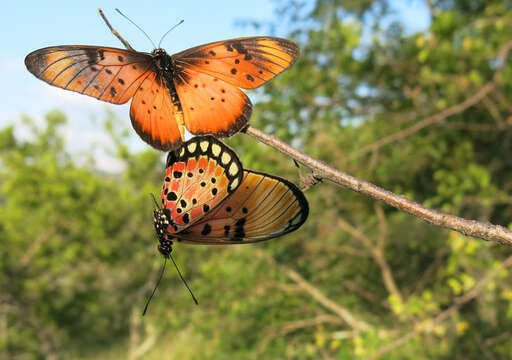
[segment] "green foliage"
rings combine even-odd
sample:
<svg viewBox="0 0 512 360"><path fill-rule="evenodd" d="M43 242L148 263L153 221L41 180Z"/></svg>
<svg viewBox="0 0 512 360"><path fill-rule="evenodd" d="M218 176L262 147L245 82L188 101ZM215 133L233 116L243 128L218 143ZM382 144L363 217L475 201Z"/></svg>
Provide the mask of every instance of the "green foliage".
<svg viewBox="0 0 512 360"><path fill-rule="evenodd" d="M281 239L252 245L218 247L175 245L175 257L201 303L196 308L174 271L169 269L145 318L139 316L162 261L156 250L149 193L158 193L163 175L163 156L155 151L132 152L127 144L126 125L108 114L105 126L117 146L114 155L126 165L121 174L98 173L93 162L75 162L58 130L66 121L64 114L56 111L47 114L44 126L39 127L26 117L23 125L30 130L29 141L18 138L12 126L0 132L0 358L161 359L352 359L373 356L417 330L416 334L381 356L386 359L475 358L508 358L512 350L512 295L510 270L499 266L510 254L510 249L428 225L406 214L324 181L305 192L312 208L309 220L300 230ZM511 224L511 115L512 67L508 63L499 71L498 51L510 40L512 5L508 0L432 1L436 10L428 30L410 35L392 16L391 0L318 0L307 5L293 0L278 7L279 23L286 23L293 38L300 43L301 56L293 68L260 89L251 124L274 134L335 167L427 205L459 216L506 225ZM292 160L242 134L227 141L238 151L245 167L277 174L297 182L300 174L307 177L308 169L297 170ZM356 332L331 305L346 309L359 322L370 326ZM443 111L451 114L405 136L405 129ZM466 108L453 110L494 80L494 88ZM404 135L369 150L368 146L392 134ZM461 303L474 290L475 297Z"/></svg>

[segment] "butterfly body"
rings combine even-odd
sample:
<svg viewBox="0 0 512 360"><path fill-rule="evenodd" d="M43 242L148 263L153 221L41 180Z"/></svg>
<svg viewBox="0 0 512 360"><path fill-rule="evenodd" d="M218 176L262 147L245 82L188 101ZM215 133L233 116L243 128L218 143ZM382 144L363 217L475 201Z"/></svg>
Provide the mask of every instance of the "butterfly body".
<svg viewBox="0 0 512 360"><path fill-rule="evenodd" d="M166 174L161 193L162 207L154 211L154 225L159 241L158 251L168 258L174 241L196 244L238 244L262 241L284 235L297 229L305 222L309 210L307 201L302 192L292 183L279 177L255 171L243 169L235 152L218 140L210 136L201 136L190 140L177 150L169 153Z"/></svg>
<svg viewBox="0 0 512 360"><path fill-rule="evenodd" d="M250 37L220 41L196 47L171 55L159 47L150 53L106 47L74 45L57 46L40 49L29 54L25 59L26 68L37 77L51 85L93 97L99 100L122 105L131 99L130 116L134 128L141 138L153 147L165 151L176 149L183 145L185 128L193 134L211 134L218 137L228 137L242 129L248 123L252 110L251 101L239 88L249 89L256 88L273 78L293 64L298 55L298 47L288 40L271 37Z"/></svg>

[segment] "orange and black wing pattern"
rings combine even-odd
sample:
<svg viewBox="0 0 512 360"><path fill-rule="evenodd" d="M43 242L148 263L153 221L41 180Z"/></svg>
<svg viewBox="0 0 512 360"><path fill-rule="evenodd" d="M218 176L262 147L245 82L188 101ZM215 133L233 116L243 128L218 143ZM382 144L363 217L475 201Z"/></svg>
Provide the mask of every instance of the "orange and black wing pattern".
<svg viewBox="0 0 512 360"><path fill-rule="evenodd" d="M176 235L183 242L198 244L234 244L258 242L278 237L298 229L307 219L309 208L308 203L303 193L292 183L282 178L249 170L244 170L244 176L241 184L229 197L213 210L187 229Z"/></svg>
<svg viewBox="0 0 512 360"><path fill-rule="evenodd" d="M114 48L91 46L58 46L39 49L26 56L25 61L27 69L37 77L51 85L90 96L100 100L122 105L133 97L130 112L133 127L143 140L155 148L165 151L178 148L184 141L184 126L195 135L209 134L219 137L228 137L245 127L251 116L252 104L240 88L250 89L260 86L292 65L298 56L298 48L294 43L284 39L269 37L252 37L227 40L192 48L169 57L163 49L155 49L152 54Z"/></svg>
<svg viewBox="0 0 512 360"><path fill-rule="evenodd" d="M249 120L252 112L252 106L248 97L238 88L226 82L202 73L187 69L185 69L175 77L176 90L180 100L182 108L185 126L194 135L211 134L220 137L228 137L234 134L243 128Z"/></svg>
<svg viewBox="0 0 512 360"><path fill-rule="evenodd" d="M130 116L133 128L143 140L155 148L162 150L174 149L182 145L183 134L182 121L180 123L176 120L183 115L176 111L172 103L168 88L163 78L154 72L150 72L139 86L138 90L133 97L130 109Z"/></svg>
<svg viewBox="0 0 512 360"><path fill-rule="evenodd" d="M119 104L125 103L133 96L147 76L153 72L152 56L148 54L113 48L89 46L56 46L36 50L25 57L25 64L28 70L38 78L50 84L61 88L90 96L107 102Z"/></svg>
<svg viewBox="0 0 512 360"><path fill-rule="evenodd" d="M273 78L292 65L296 60L299 54L298 46L289 40L272 37L248 37L226 40L212 43L188 49L182 52L172 55L177 69L189 69L209 75L241 88L248 89L256 88Z"/></svg>
<svg viewBox="0 0 512 360"><path fill-rule="evenodd" d="M227 197L233 193L241 184L243 173L242 166L235 152L212 136L201 136L189 140L179 149L168 154L167 167L163 187L161 192L162 208L169 221L167 232L172 235L188 228L212 211Z"/></svg>
<svg viewBox="0 0 512 360"><path fill-rule="evenodd" d="M246 125L250 118L252 110L252 105L249 99L239 88L251 89L259 86L276 76L294 63L299 53L297 45L290 41L283 39L271 37L249 37L216 42L192 48L171 56L175 67L174 84L183 109L185 125L192 134L210 134L220 137L228 137L239 131Z"/></svg>

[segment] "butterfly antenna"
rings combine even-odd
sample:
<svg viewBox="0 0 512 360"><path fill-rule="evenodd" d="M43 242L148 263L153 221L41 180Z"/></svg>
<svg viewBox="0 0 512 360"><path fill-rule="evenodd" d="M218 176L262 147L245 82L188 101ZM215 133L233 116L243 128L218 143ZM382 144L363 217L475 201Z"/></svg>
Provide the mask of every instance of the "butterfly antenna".
<svg viewBox="0 0 512 360"><path fill-rule="evenodd" d="M114 9L117 11L117 12L131 23L143 33L152 44L154 48L156 48L155 44L152 40L147 34L145 31L129 18L125 15L117 8Z"/></svg>
<svg viewBox="0 0 512 360"><path fill-rule="evenodd" d="M196 305L199 305L198 301L194 295L192 291L185 280L180 271L171 254L169 254L169 256L171 259L182 281L190 293Z"/></svg>
<svg viewBox="0 0 512 360"><path fill-rule="evenodd" d="M178 26L182 24L184 21L183 19L180 21L165 33L160 40L158 46L159 49L160 47L160 46L163 40L166 36L169 33Z"/></svg>
<svg viewBox="0 0 512 360"><path fill-rule="evenodd" d="M154 195L152 194L154 193L150 193L151 198L152 198L155 205L155 208L158 209L159 209L159 206L157 201Z"/></svg>
<svg viewBox="0 0 512 360"><path fill-rule="evenodd" d="M151 300L153 297L159 285L164 273L166 266L167 258L165 258L164 263L161 270L159 277L153 290L145 305L142 316L144 316L146 313Z"/></svg>

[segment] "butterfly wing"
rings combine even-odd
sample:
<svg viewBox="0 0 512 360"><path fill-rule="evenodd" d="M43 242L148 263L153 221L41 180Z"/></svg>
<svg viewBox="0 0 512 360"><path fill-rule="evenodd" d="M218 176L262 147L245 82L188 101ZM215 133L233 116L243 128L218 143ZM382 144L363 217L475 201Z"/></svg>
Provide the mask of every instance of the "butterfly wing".
<svg viewBox="0 0 512 360"><path fill-rule="evenodd" d="M56 46L36 50L25 57L25 65L30 72L40 79L52 85L83 94L105 101L118 104L126 103L135 93L140 85L153 70L152 58L149 54L130 51L121 49L90 46Z"/></svg>
<svg viewBox="0 0 512 360"><path fill-rule="evenodd" d="M175 87L182 106L185 126L192 134L212 134L218 137L227 137L232 135L237 132L246 125L250 118L252 111L252 106L248 97L238 88L230 84L206 74L189 69L184 69L175 77Z"/></svg>
<svg viewBox="0 0 512 360"><path fill-rule="evenodd" d="M241 183L243 175L242 166L235 152L224 144L211 136L201 136L189 140L179 149L168 154L166 174L161 194L163 208L170 222L167 230L171 235L189 227L211 211L227 197L234 192Z"/></svg>
<svg viewBox="0 0 512 360"><path fill-rule="evenodd" d="M163 151L176 148L182 144L182 131L180 131L176 117L182 115L174 110L169 91L163 78L154 72L150 72L145 78L139 87L133 98L130 108L130 116L133 127L142 139L152 146Z"/></svg>
<svg viewBox="0 0 512 360"><path fill-rule="evenodd" d="M269 37L249 37L216 42L192 48L171 56L175 67L174 82L183 110L185 125L192 134L212 134L218 137L228 137L242 129L248 123L252 110L252 106L250 100L238 87L249 89L259 86L271 79L290 66L298 56L298 48L296 44L284 39Z"/></svg>
<svg viewBox="0 0 512 360"><path fill-rule="evenodd" d="M235 192L210 213L177 235L184 242L199 244L236 244L262 241L281 236L297 229L304 223L308 215L309 209L307 201L303 193L292 183L279 177L244 169L244 175L242 183Z"/></svg>
<svg viewBox="0 0 512 360"><path fill-rule="evenodd" d="M289 40L273 37L245 37L215 42L185 50L172 56L178 69L189 69L209 75L241 88L250 89L258 87L271 79L286 69L294 63L299 54L298 46Z"/></svg>

